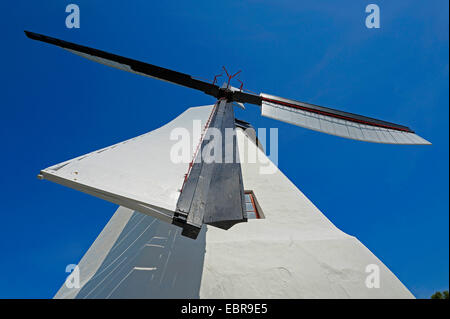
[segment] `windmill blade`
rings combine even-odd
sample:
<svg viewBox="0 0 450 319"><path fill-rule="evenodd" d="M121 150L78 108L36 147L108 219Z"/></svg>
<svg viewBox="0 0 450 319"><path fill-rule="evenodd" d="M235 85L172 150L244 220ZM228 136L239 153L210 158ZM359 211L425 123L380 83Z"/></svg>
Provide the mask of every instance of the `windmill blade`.
<svg viewBox="0 0 450 319"><path fill-rule="evenodd" d="M58 46L80 56L99 63L133 73L146 76L165 81L201 91L210 95L217 96L220 88L214 84L195 79L189 75L143 62L84 46L28 31L25 31L26 36L31 39L40 41Z"/></svg>
<svg viewBox="0 0 450 319"><path fill-rule="evenodd" d="M367 117L298 101L282 98L267 94L261 93L261 108L263 116L321 132L346 138L377 143L394 144L403 144L426 145L431 143L417 135L410 128L396 124Z"/></svg>

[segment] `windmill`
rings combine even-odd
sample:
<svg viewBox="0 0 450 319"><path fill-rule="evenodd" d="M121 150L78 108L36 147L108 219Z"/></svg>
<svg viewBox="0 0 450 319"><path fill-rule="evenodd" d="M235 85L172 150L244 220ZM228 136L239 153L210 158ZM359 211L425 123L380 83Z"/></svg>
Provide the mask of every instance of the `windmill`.
<svg viewBox="0 0 450 319"><path fill-rule="evenodd" d="M38 177L70 187L117 204L133 213L139 212L166 223L181 227L181 235L193 239L199 238L204 224L230 232L237 227L242 232L251 231L253 226L246 222L250 219L269 215L268 195L257 194L246 186L254 183L256 189L265 181L250 166L238 160L226 161L226 149L232 149L236 157L240 156L239 146L249 139L258 153L262 151L249 123L235 119L233 107L237 105L249 104L260 107L263 116L321 132L346 138L375 143L425 145L430 143L405 126L325 107L262 93L258 95L244 91L242 81L239 88L231 87L231 80L240 73L231 74L224 68L227 81L221 86L217 85L217 76L210 83L179 72L36 33L25 31L26 37L60 47L90 60L129 72L169 82L200 91L216 99L214 106L188 110L167 127L184 126L194 118L202 118L204 125L200 140L194 149L204 149L210 141L203 137L214 129L224 134L227 129L240 131L232 139L221 143L222 150L217 161L208 162L202 161L202 152L195 152L191 162L176 166L170 164L167 156L154 154L168 154L166 132L163 128L135 138L47 168L41 171ZM302 194L293 194L297 191L280 176L279 186L289 188L293 203L301 197L301 204L311 217L317 212L321 214ZM323 216L318 221L314 215L310 221L325 233L346 237ZM409 293L388 269L383 265L391 278L390 291L398 295L410 297ZM155 271L157 267L141 267L133 265L132 271ZM117 287L107 290L110 297L117 292ZM360 252L367 259L377 259L371 254ZM121 276L120 286L131 272L125 276ZM168 296L173 296L173 290L168 289ZM104 248L102 243L103 250L110 252L113 248ZM361 248L355 243L354 252ZM168 275L164 272L160 283ZM191 243L186 243L183 239L183 244L193 247ZM265 192L262 186L260 193ZM239 227L234 225L244 223Z"/></svg>

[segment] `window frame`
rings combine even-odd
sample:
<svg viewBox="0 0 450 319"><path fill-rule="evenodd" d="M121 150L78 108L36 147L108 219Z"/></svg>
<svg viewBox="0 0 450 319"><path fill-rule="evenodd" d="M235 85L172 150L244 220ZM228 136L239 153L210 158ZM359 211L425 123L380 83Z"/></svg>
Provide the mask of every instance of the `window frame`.
<svg viewBox="0 0 450 319"><path fill-rule="evenodd" d="M265 217L258 202L254 193L252 190L245 190L244 193L244 199L246 211L246 215L249 212L254 212L256 217L257 218L248 218L247 216L247 219L264 219ZM247 203L246 197L248 194L249 196L253 210L247 210Z"/></svg>

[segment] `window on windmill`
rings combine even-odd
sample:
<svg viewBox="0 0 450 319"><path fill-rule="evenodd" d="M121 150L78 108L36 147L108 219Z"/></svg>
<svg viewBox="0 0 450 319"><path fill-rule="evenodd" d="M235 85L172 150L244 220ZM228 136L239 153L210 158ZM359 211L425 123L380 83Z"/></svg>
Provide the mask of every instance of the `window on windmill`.
<svg viewBox="0 0 450 319"><path fill-rule="evenodd" d="M255 196L254 196L253 192L249 191L245 191L245 202L247 218L250 219L260 219L261 217L260 210L259 212L258 207Z"/></svg>

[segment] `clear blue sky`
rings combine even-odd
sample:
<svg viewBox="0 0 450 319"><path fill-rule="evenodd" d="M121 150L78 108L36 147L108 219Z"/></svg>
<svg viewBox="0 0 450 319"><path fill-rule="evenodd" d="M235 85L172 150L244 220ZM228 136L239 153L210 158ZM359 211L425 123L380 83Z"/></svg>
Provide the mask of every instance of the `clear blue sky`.
<svg viewBox="0 0 450 319"><path fill-rule="evenodd" d="M7 1L2 3L1 106L0 126L2 141L1 165L0 298L50 298L64 282L66 264L77 263L115 211L116 205L37 178L40 169L155 129L174 118L189 106L209 104L214 101L202 93L113 69L80 58L57 48L26 39L24 29L46 34L205 78L212 78L224 64L232 71L241 69L246 88L362 114L409 126L434 144L430 146L397 146L357 142L319 133L260 117L257 107L248 106L246 111L237 111L239 118L249 121L256 127L279 127L279 167L341 230L355 236L386 264L417 297L428 297L436 290L448 289L449 275L449 45L448 1L276 1L272 3L261 1L102 1L74 0L81 8L81 29L65 29L65 7L70 1ZM381 29L365 28L365 5L376 2L381 8Z"/></svg>

